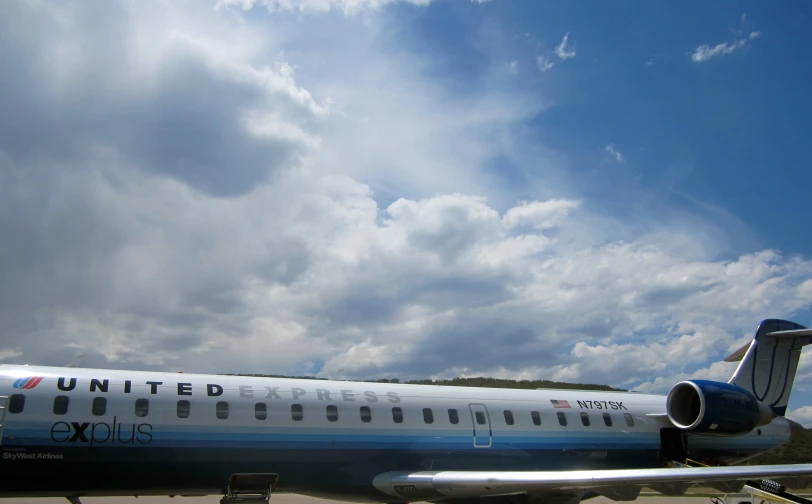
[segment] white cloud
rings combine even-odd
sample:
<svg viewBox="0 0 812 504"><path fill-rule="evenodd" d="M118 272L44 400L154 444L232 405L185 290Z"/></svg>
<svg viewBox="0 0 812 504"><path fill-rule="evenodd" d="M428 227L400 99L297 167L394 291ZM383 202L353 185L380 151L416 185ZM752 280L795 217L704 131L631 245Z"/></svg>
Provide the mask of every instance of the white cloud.
<svg viewBox="0 0 812 504"><path fill-rule="evenodd" d="M513 61L508 65L508 69L510 73L515 75L519 73L519 65L518 61Z"/></svg>
<svg viewBox="0 0 812 504"><path fill-rule="evenodd" d="M537 57L537 63L539 68L541 72L545 73L553 67L554 63L550 61L548 57L542 56Z"/></svg>
<svg viewBox="0 0 812 504"><path fill-rule="evenodd" d="M745 46L746 41L742 39L737 41L732 44L722 43L712 47L706 44L697 47L691 57L694 62L701 62L706 61L716 56L729 54Z"/></svg>
<svg viewBox="0 0 812 504"><path fill-rule="evenodd" d="M512 228L524 225L529 225L536 229L543 229L555 227L560 220L568 215L571 210L576 208L580 205L580 201L564 200L551 200L547 201L522 202L520 205L509 209L502 218L502 223L508 228Z"/></svg>
<svg viewBox="0 0 812 504"><path fill-rule="evenodd" d="M785 415L790 419L799 423L806 428L812 428L812 406L803 406L790 411Z"/></svg>
<svg viewBox="0 0 812 504"><path fill-rule="evenodd" d="M17 350L3 349L0 352L0 362L21 357L23 353Z"/></svg>
<svg viewBox="0 0 812 504"><path fill-rule="evenodd" d="M667 394L674 385L679 382L690 379L701 379L726 382L731 378L736 368L738 363L731 363L722 361L714 362L708 366L698 369L693 369L695 363L688 361L683 366L691 370L674 374L662 375L652 380L645 381L634 386L634 390L644 393L661 394Z"/></svg>
<svg viewBox="0 0 812 504"><path fill-rule="evenodd" d="M798 289L799 293L803 296L807 296L812 295L812 279L811 279L804 282L800 285L799 284Z"/></svg>
<svg viewBox="0 0 812 504"><path fill-rule="evenodd" d="M724 42L712 47L706 44L698 46L691 55L691 59L695 62L702 62L707 61L714 57L730 54L747 46L748 44L748 40L753 40L759 37L762 33L755 31L750 33L748 39L741 38L731 43Z"/></svg>
<svg viewBox="0 0 812 504"><path fill-rule="evenodd" d="M555 49L555 53L560 59L564 60L574 58L576 54L575 50L567 47L568 42L569 32L567 32L564 36L561 42Z"/></svg>
<svg viewBox="0 0 812 504"><path fill-rule="evenodd" d="M576 56L575 50L568 47L568 42L569 32L564 35L564 36L561 42L554 50L554 52L560 59L565 60L573 58ZM547 56L537 56L537 63L539 70L543 73L545 73L554 67L554 62Z"/></svg>
<svg viewBox="0 0 812 504"><path fill-rule="evenodd" d="M624 162L624 158L620 152L616 150L614 144L609 144L604 147L604 151L614 158L618 163Z"/></svg>
<svg viewBox="0 0 812 504"><path fill-rule="evenodd" d="M257 6L262 6L271 11L288 11L297 10L303 12L328 12L332 10L341 11L348 15L378 11L389 4L402 3L423 6L430 4L432 0L219 0L215 8L235 7L244 10L249 10Z"/></svg>

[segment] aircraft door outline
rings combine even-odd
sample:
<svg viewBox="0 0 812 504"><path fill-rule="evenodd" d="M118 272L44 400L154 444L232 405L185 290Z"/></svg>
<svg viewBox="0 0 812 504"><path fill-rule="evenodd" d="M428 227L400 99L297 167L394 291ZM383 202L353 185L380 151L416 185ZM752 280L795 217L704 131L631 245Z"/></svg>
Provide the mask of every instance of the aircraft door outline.
<svg viewBox="0 0 812 504"><path fill-rule="evenodd" d="M488 411L486 405L479 403L470 403L469 408L471 413L473 432L473 446L476 448L490 448L492 445L492 429Z"/></svg>

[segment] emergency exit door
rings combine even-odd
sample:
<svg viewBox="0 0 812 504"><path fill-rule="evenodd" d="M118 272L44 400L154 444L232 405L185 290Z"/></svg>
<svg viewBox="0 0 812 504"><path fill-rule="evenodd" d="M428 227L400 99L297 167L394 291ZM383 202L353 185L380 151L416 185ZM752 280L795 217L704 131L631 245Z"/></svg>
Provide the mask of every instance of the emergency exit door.
<svg viewBox="0 0 812 504"><path fill-rule="evenodd" d="M472 415L473 431L473 446L479 448L489 448L492 444L492 433L488 410L484 404L468 404Z"/></svg>

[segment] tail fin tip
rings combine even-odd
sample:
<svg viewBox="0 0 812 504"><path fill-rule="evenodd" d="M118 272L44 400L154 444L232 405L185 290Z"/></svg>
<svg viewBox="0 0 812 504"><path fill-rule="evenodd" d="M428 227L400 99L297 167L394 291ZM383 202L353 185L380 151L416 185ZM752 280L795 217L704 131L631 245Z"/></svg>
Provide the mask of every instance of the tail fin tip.
<svg viewBox="0 0 812 504"><path fill-rule="evenodd" d="M771 406L774 412L781 417L785 414L802 347L812 343L812 330L794 322L777 319L766 319L760 323L753 340L726 358L727 362L741 361L729 382L752 392L758 400Z"/></svg>

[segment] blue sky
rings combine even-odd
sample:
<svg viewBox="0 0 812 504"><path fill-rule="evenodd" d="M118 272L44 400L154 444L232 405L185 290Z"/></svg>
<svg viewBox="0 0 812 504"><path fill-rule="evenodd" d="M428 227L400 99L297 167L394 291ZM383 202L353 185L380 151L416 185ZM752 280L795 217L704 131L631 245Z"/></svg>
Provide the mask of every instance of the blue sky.
<svg viewBox="0 0 812 504"><path fill-rule="evenodd" d="M791 253L809 253L810 239L802 230L809 173L803 168L808 159L807 134L812 124L808 85L811 68L803 62L812 37L806 29L808 6L798 1L769 7L755 2L718 4L688 3L676 8L659 4L638 5L633 10L620 4L497 2L484 3L438 2L426 8L399 7L398 16L409 20L398 41L437 62L436 77L460 91L490 83L492 65L517 61L519 72L513 79L518 88L536 90L555 104L530 122L534 140L560 151L573 161L568 167L580 181L579 189L618 206L617 211L628 211L637 191L651 191L675 205L704 213L708 210L692 202L711 205L742 220L751 229L759 243ZM761 34L741 49L698 63L689 57L699 45L732 44L754 32ZM563 61L551 54L566 32L577 56ZM611 143L623 155L625 167L613 168L603 148ZM543 53L556 65L547 73L538 72L536 59Z"/></svg>
<svg viewBox="0 0 812 504"><path fill-rule="evenodd" d="M0 32L15 43L0 47L9 69L0 89L0 234L0 320L4 321L0 361L60 365L83 353L87 366L215 372L310 374L334 378L490 376L604 383L661 394L688 376L726 380L735 368L721 360L750 339L761 319L777 317L812 325L812 253L804 198L809 182L805 137L810 125L807 7L802 2L646 5L447 0L222 0L218 2L50 2L0 7ZM795 418L812 423L812 360L803 357L790 407Z"/></svg>

